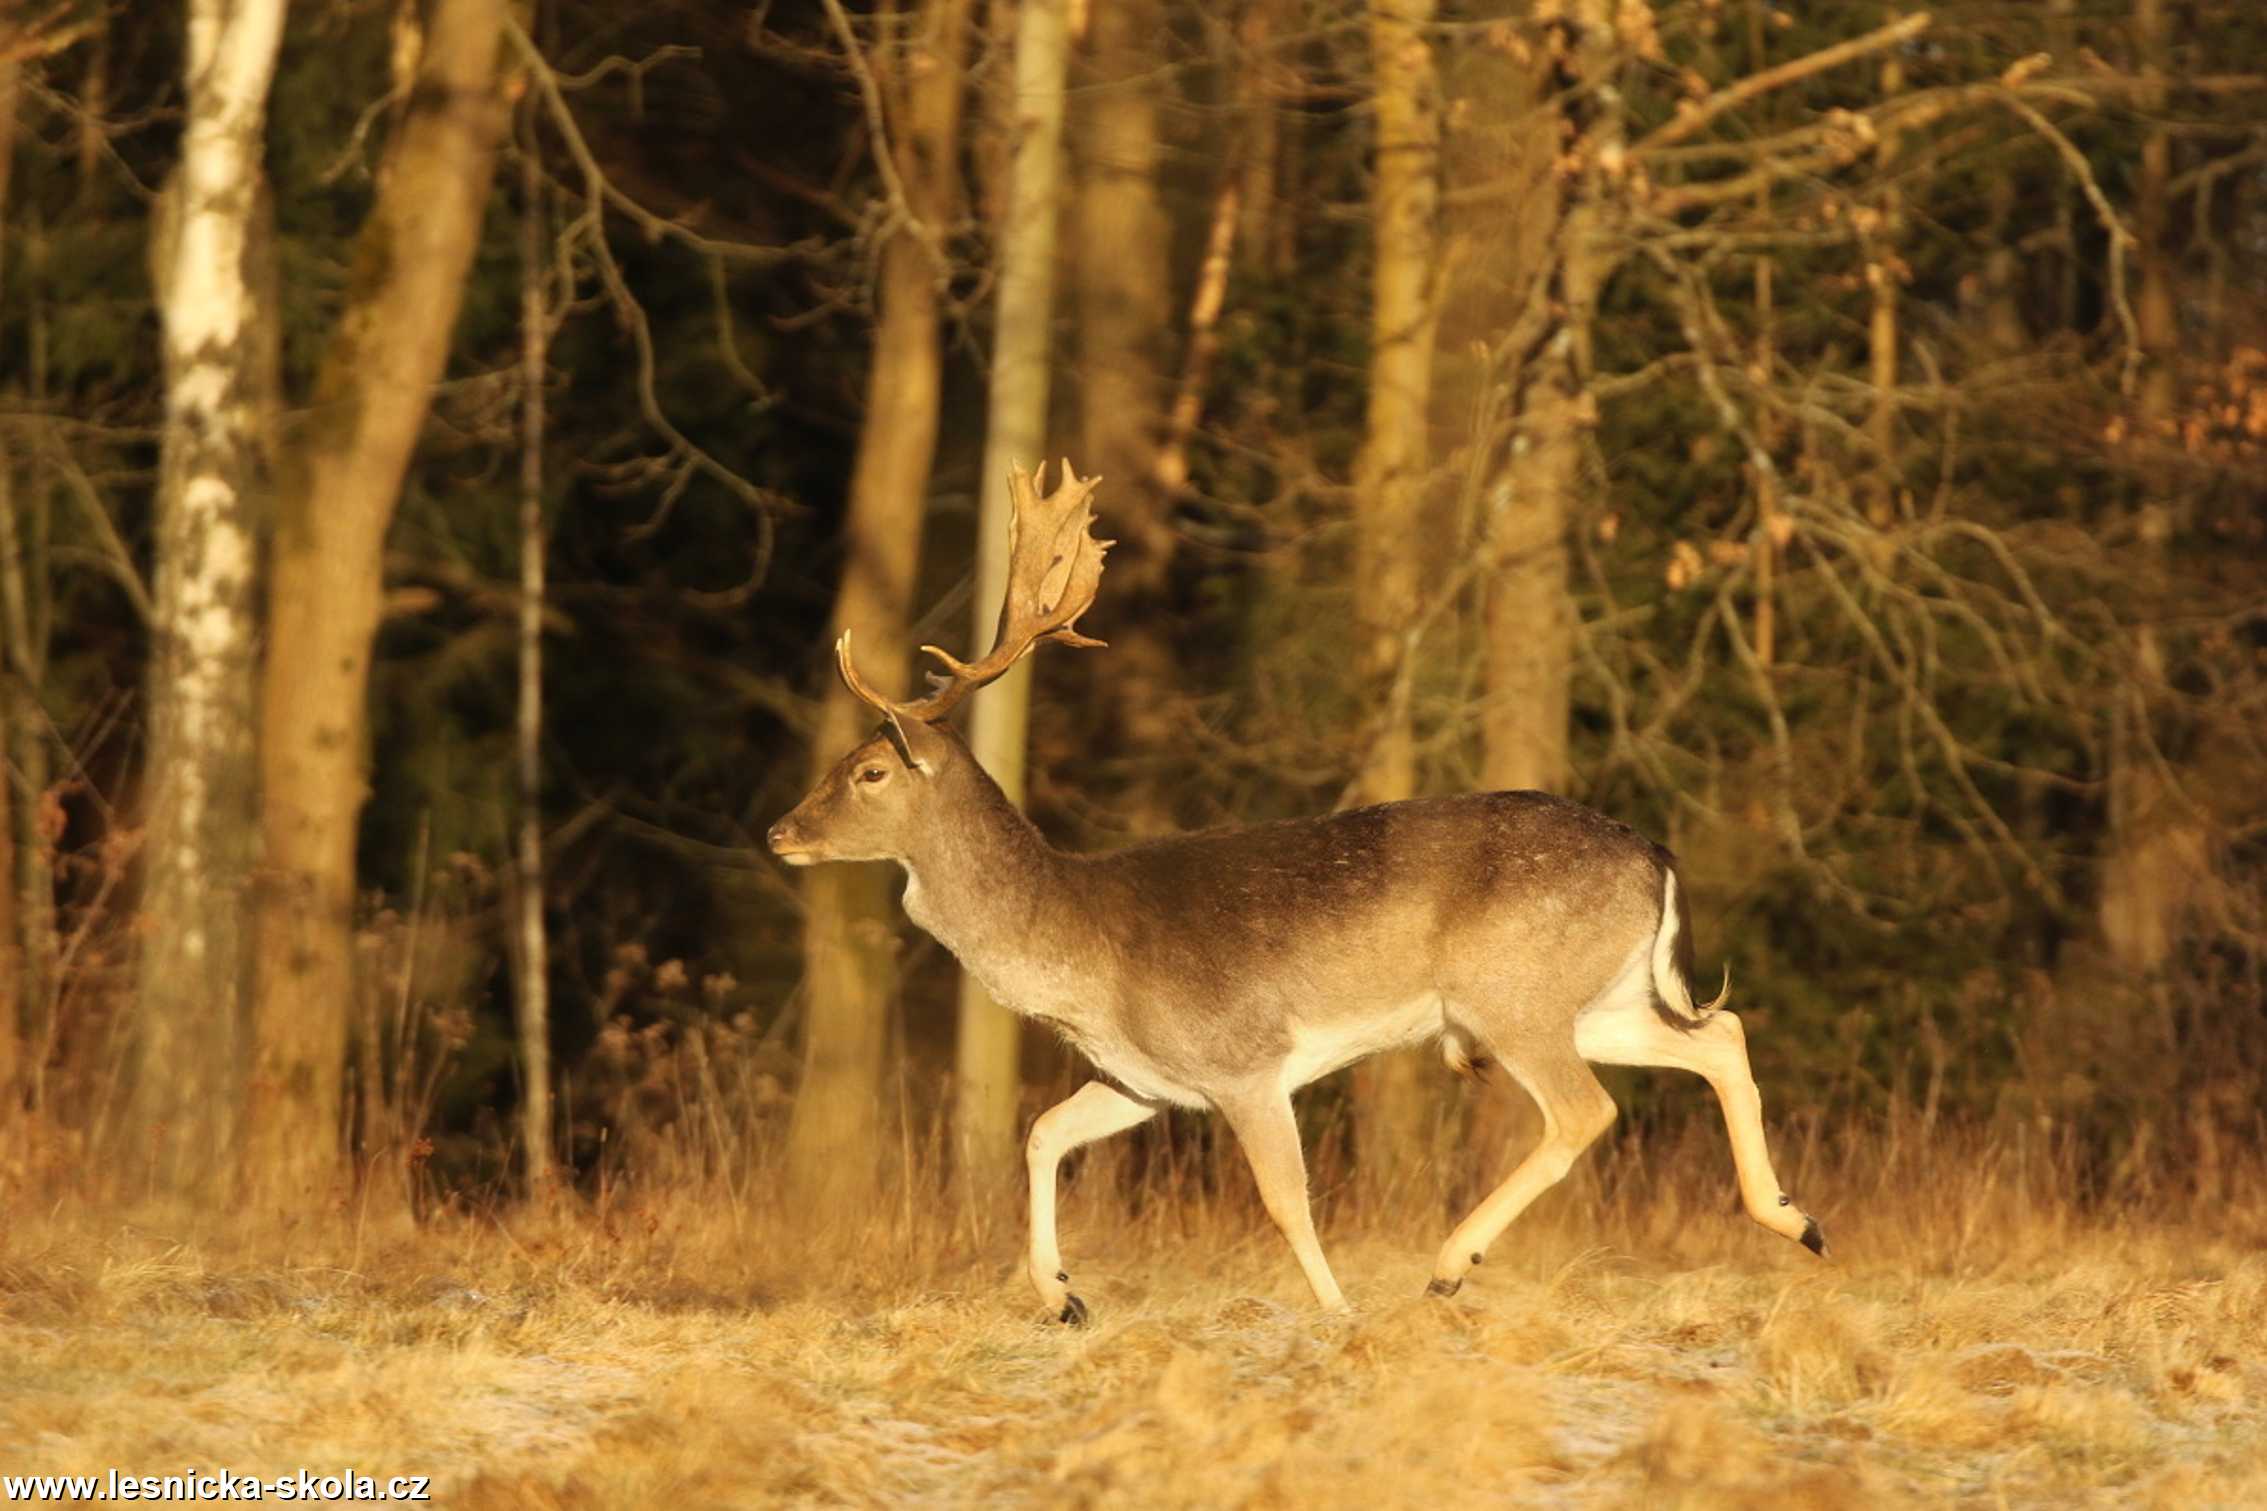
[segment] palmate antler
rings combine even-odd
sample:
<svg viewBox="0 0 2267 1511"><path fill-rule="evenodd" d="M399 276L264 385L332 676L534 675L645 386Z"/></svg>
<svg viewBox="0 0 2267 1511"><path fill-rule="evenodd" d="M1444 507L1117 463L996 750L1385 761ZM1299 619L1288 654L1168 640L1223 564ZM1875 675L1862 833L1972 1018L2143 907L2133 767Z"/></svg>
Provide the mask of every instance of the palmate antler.
<svg viewBox="0 0 2267 1511"><path fill-rule="evenodd" d="M997 679L1044 640L1079 647L1100 647L1106 643L1077 632L1075 622L1095 601L1106 550L1116 542L1093 538L1091 499L1100 478L1078 479L1066 458L1055 490L1041 497L1044 462L1036 470L1010 467L1011 520L1008 577L994 644L978 662L964 662L933 644L920 647L945 668L929 674L934 690L923 698L903 702L886 698L864 681L853 661L847 631L837 643L838 667L849 690L893 722L901 718L941 721L971 692Z"/></svg>

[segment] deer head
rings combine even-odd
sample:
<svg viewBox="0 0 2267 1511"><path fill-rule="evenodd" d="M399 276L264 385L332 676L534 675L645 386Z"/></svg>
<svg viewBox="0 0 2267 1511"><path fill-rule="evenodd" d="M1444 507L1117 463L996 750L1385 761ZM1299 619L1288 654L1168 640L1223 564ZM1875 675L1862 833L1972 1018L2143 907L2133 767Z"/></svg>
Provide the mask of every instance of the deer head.
<svg viewBox="0 0 2267 1511"><path fill-rule="evenodd" d="M915 700L893 700L877 692L857 670L848 631L836 643L838 669L848 689L883 716L876 732L841 759L768 835L771 849L789 864L901 858L925 808L982 775L966 748L943 722L970 693L1000 677L1044 640L1085 648L1105 644L1078 631L1075 623L1094 602L1109 542L1093 538L1091 500L1099 478L1079 479L1065 460L1056 489L1041 496L1043 470L1010 469L1011 522L1008 577L993 646L979 661L964 662L932 644L920 648L943 668L929 673L931 692Z"/></svg>

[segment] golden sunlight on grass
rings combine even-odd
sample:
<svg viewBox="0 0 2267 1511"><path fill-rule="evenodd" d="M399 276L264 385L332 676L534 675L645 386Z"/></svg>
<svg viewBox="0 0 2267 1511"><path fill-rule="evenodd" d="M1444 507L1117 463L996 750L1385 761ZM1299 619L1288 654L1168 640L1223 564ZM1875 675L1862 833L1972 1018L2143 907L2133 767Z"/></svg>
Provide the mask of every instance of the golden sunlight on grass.
<svg viewBox="0 0 2267 1511"><path fill-rule="evenodd" d="M1130 1213L1092 1188L1073 1191L1066 1239L1095 1323L1079 1332L1040 1322L1005 1214L910 1209L830 1243L732 1200L620 1199L604 1215L317 1224L298 1234L235 1235L214 1221L18 1215L0 1238L0 1438L8 1472L239 1470L432 1474L443 1503L472 1507L774 1504L1865 1506L1928 1502L2267 1505L2267 1253L2259 1207L2083 1219L1972 1174L1826 1201L1838 1258L1823 1265L1731 1213L1727 1172L1681 1154L1644 1177L1554 1198L1450 1301L1420 1296L1438 1225L1399 1238L1381 1218L1343 1214L1325 1234L1357 1316L1318 1317L1279 1241L1234 1184L1184 1203L1153 1195Z"/></svg>

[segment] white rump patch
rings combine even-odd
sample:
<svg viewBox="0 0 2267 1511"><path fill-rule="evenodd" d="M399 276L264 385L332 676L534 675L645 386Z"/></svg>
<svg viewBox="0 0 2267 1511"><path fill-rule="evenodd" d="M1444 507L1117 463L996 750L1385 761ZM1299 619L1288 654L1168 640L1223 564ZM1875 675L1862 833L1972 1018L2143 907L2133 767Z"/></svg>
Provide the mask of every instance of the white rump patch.
<svg viewBox="0 0 2267 1511"><path fill-rule="evenodd" d="M1652 972L1659 959L1657 946L1651 951L1642 945L1633 950L1610 984L1580 1012L1574 1024L1575 1051L1588 1062L1606 1064L1646 1064L1663 1026L1657 1020L1652 999L1655 988Z"/></svg>

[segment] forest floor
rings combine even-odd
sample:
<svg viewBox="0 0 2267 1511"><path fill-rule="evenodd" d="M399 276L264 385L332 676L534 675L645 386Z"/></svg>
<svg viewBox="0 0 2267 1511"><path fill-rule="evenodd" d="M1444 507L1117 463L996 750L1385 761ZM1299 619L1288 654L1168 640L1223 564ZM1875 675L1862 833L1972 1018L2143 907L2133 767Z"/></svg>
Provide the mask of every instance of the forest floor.
<svg viewBox="0 0 2267 1511"><path fill-rule="evenodd" d="M14 1210L0 1226L0 1473L430 1474L437 1503L464 1507L991 1504L1217 1506L2113 1504L2267 1505L2267 1224L2256 1201L2136 1219L2081 1216L1951 1174L1866 1197L1809 1192L1835 1247L1825 1263L1743 1222L1712 1188L1678 1200L1554 1192L1450 1301L1422 1296L1437 1229L1403 1239L1325 1209L1327 1243L1356 1314L1317 1316L1283 1245L1246 1194L1230 1188L1185 1212L1152 1200L1137 1217L1072 1192L1065 1247L1094 1320L1079 1330L1044 1322L1020 1272L1014 1203L980 1223L907 1209L836 1241L729 1200L619 1199L602 1215L505 1212L412 1225L336 1214L294 1232L246 1235L225 1219Z"/></svg>

